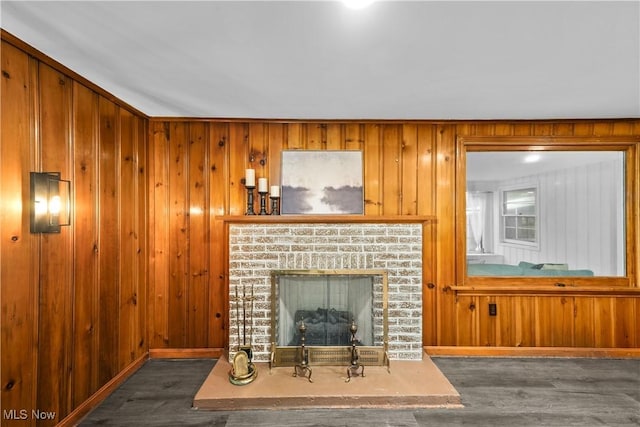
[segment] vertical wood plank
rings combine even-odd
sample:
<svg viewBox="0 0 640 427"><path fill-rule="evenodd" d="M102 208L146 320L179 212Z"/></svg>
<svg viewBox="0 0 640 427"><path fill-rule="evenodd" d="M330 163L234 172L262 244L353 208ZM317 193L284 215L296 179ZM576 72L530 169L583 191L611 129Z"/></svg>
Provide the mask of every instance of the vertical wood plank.
<svg viewBox="0 0 640 427"><path fill-rule="evenodd" d="M120 173L118 162L120 155L117 143L118 123L118 110L116 105L101 97L99 101L99 138L98 153L99 161L98 178L99 200L98 225L99 291L100 298L99 313L99 386L104 385L118 373L118 361L117 357L119 345L118 333L120 329L118 316L120 295L119 271L120 265L120 235L119 194L118 177Z"/></svg>
<svg viewBox="0 0 640 427"><path fill-rule="evenodd" d="M224 221L216 220L215 215L223 215L227 212L229 181L228 170L229 146L229 127L227 123L212 123L210 127L209 158L209 168L208 187L210 203L210 258L209 309L210 316L208 320L209 328L208 346L221 348L225 346L226 338L225 333L228 323L228 316L227 309L228 303L226 283L226 242L224 236Z"/></svg>
<svg viewBox="0 0 640 427"><path fill-rule="evenodd" d="M535 305L536 301L535 297L519 296L514 298L513 302L515 307L514 319L515 325L514 337L515 341L514 345L517 347L532 347L536 345L536 340Z"/></svg>
<svg viewBox="0 0 640 427"><path fill-rule="evenodd" d="M74 163L73 186L75 213L73 221L75 231L74 252L74 275L75 285L73 361L73 406L77 407L98 389L98 345L96 332L98 328L98 237L97 220L98 212L96 187L98 167L97 163L98 99L97 94L74 82L73 88L74 92L73 116L74 128Z"/></svg>
<svg viewBox="0 0 640 427"><path fill-rule="evenodd" d="M423 228L423 254L422 258L423 270L423 320L422 325L424 345L435 345L437 341L437 299L438 293L436 285L436 248L435 241L437 225L433 224L426 224ZM433 215L435 210L434 196L435 172L433 153L434 153L434 126L427 124L417 124L417 169L416 173L418 178L416 191L417 205L417 215Z"/></svg>
<svg viewBox="0 0 640 427"><path fill-rule="evenodd" d="M345 139L344 148L347 150L362 150L364 146L364 137L363 135L364 125L356 123L349 123L344 125Z"/></svg>
<svg viewBox="0 0 640 427"><path fill-rule="evenodd" d="M574 314L575 322L574 345L577 347L595 347L595 336L596 332L594 328L594 298L588 297L576 297Z"/></svg>
<svg viewBox="0 0 640 427"><path fill-rule="evenodd" d="M270 182L274 185L281 186L281 168L282 152L284 144L284 124L272 123L268 127L268 146L269 162L271 166L269 170L269 176Z"/></svg>
<svg viewBox="0 0 640 427"><path fill-rule="evenodd" d="M533 134L537 136L549 136L553 135L553 124L551 123L546 123L542 122L544 123L535 123L533 127Z"/></svg>
<svg viewBox="0 0 640 427"><path fill-rule="evenodd" d="M189 198L188 193L188 167L189 161L188 138L188 123L172 122L170 126L169 171L169 239L169 316L168 335L170 347L184 348L186 344L188 306L187 283L189 256L188 250L189 246L188 240L189 236L188 211Z"/></svg>
<svg viewBox="0 0 640 427"><path fill-rule="evenodd" d="M296 149L305 149L306 137L306 126L300 123L287 123L286 126L286 130L285 149L293 150Z"/></svg>
<svg viewBox="0 0 640 427"><path fill-rule="evenodd" d="M339 123L330 123L325 126L325 138L324 145L325 149L330 150L342 150L345 146L344 142L343 125Z"/></svg>
<svg viewBox="0 0 640 427"><path fill-rule="evenodd" d="M167 209L169 205L169 165L170 128L167 122L156 121L151 124L149 133L150 137L149 151L148 155L150 160L148 181L149 203L149 258L148 307L149 330L148 337L150 348L161 348L168 344L169 264L169 219L167 213Z"/></svg>
<svg viewBox="0 0 640 427"><path fill-rule="evenodd" d="M638 319L635 307L635 302L633 298L628 298L620 297L614 299L615 326L614 341L614 347L619 348L633 348L638 346L638 335L637 331L638 327Z"/></svg>
<svg viewBox="0 0 640 427"><path fill-rule="evenodd" d="M148 349L148 321L147 316L149 296L148 291L148 246L149 224L147 219L148 205L148 157L147 153L148 141L148 121L140 117L136 117L137 130L136 135L136 164L138 176L136 185L137 245L136 255L137 271L138 275L137 280L137 320L138 326L135 341L137 345L135 359L140 358Z"/></svg>
<svg viewBox="0 0 640 427"><path fill-rule="evenodd" d="M496 323L495 330L495 340L493 345L497 346L510 347L515 347L517 342L516 337L516 306L514 297L500 296L496 296L487 302L495 302L497 309L497 316L493 317ZM488 311L488 307L484 307L483 309Z"/></svg>
<svg viewBox="0 0 640 427"><path fill-rule="evenodd" d="M248 133L249 167L256 169L256 180L261 177L268 179L270 166L268 149L267 136L268 136L266 126L264 123L250 123L248 129Z"/></svg>
<svg viewBox="0 0 640 427"><path fill-rule="evenodd" d="M401 184L400 180L401 172L400 160L401 140L400 129L399 125L391 124L386 124L382 126L382 157L383 177L382 186L383 190L382 199L382 211L384 215L396 215L400 214L401 200Z"/></svg>
<svg viewBox="0 0 640 427"><path fill-rule="evenodd" d="M71 353L65 350L71 347L72 339L71 332L73 305L72 294L73 260L72 235L70 227L62 227L59 234L41 234L41 254L47 254L40 259L40 307L38 327L38 380L37 403L41 409L54 412L63 418L71 409L71 388L68 374L71 368ZM46 65L40 64L39 69L40 134L42 170L60 172L63 179L71 179L71 142L70 138L71 82L63 75ZM49 421L46 425L53 425Z"/></svg>
<svg viewBox="0 0 640 427"><path fill-rule="evenodd" d="M245 169L250 168L249 157L249 145L248 143L249 133L248 125L244 123L231 123L229 126L229 178L228 182L229 194L229 215L243 215L246 211L246 203L247 193L246 189L242 183L245 173ZM256 202L254 198L254 212L259 205ZM258 194L254 190L254 195Z"/></svg>
<svg viewBox="0 0 640 427"><path fill-rule="evenodd" d="M400 174L401 180L400 199L401 203L400 210L400 214L405 215L417 215L418 206L418 131L417 125L413 124L404 124L402 127L402 137L400 155Z"/></svg>
<svg viewBox="0 0 640 427"><path fill-rule="evenodd" d="M536 297L536 346L563 346L570 347L573 345L574 321L574 298L565 296L557 297Z"/></svg>
<svg viewBox="0 0 640 427"><path fill-rule="evenodd" d="M593 135L593 123L591 122L578 122L574 124L573 128L573 132L572 136L579 137L589 137Z"/></svg>
<svg viewBox="0 0 640 427"><path fill-rule="evenodd" d="M557 136L572 136L574 132L573 127L573 123L557 123L553 125L553 134Z"/></svg>
<svg viewBox="0 0 640 427"><path fill-rule="evenodd" d="M601 348L610 348L614 347L615 339L615 298L607 297L602 297L594 301L594 330L596 331L595 336L595 346Z"/></svg>
<svg viewBox="0 0 640 427"><path fill-rule="evenodd" d="M516 136L530 136L532 133L532 127L531 123L517 123L513 124L513 135Z"/></svg>
<svg viewBox="0 0 640 427"><path fill-rule="evenodd" d="M375 124L365 124L364 159L365 203L365 214L374 216L382 214L382 177L381 158L382 144L380 132L380 126Z"/></svg>
<svg viewBox="0 0 640 427"><path fill-rule="evenodd" d="M615 136L626 136L633 135L633 123L631 122L614 122L613 124L612 135Z"/></svg>
<svg viewBox="0 0 640 427"><path fill-rule="evenodd" d="M209 144L207 128L203 122L190 123L189 134L189 170L188 177L189 181L188 214L189 231L188 248L189 255L188 286L187 292L188 300L187 346L192 348L207 347L209 319L209 285L210 281L209 250L210 245L209 222L209 206L208 171L209 167L208 150Z"/></svg>
<svg viewBox="0 0 640 427"><path fill-rule="evenodd" d="M511 136L513 133L513 127L511 123L499 122L494 125L493 131L493 135L498 136Z"/></svg>
<svg viewBox="0 0 640 427"><path fill-rule="evenodd" d="M311 123L307 125L307 135L305 147L306 150L321 150L326 149L326 125L317 123Z"/></svg>
<svg viewBox="0 0 640 427"><path fill-rule="evenodd" d="M119 297L119 363L118 370L122 370L136 359L137 318L138 292L137 237L137 209L136 190L138 175L137 170L135 149L137 128L134 116L130 112L120 109L119 114L119 145L120 149L118 182L120 226L120 239L119 256L121 261L119 275L120 288Z"/></svg>
<svg viewBox="0 0 640 427"><path fill-rule="evenodd" d="M477 297L473 296L460 296L456 298L455 308L456 312L456 340L458 345L467 346L477 346L479 334L478 325Z"/></svg>
<svg viewBox="0 0 640 427"><path fill-rule="evenodd" d="M496 303L496 296L483 296L481 297L476 297L476 302L477 306L475 307L476 315L478 319L478 335L474 340L476 345L487 346L496 346L496 330L498 327L498 322L497 317L489 316L488 307L489 303ZM505 306L500 308L499 315L509 314Z"/></svg>
<svg viewBox="0 0 640 427"><path fill-rule="evenodd" d="M436 239L436 282L439 290L437 303L438 319L438 345L456 345L454 331L458 329L456 316L453 311L454 307L455 295L449 288L456 284L456 260L455 203L456 167L455 126L441 125L437 130L435 151L436 165L435 200L435 213L438 219Z"/></svg>
<svg viewBox="0 0 640 427"><path fill-rule="evenodd" d="M613 126L612 122L595 122L593 125L593 136L611 136L613 132Z"/></svg>
<svg viewBox="0 0 640 427"><path fill-rule="evenodd" d="M435 136L434 127L430 125L418 125L417 132L417 171L416 175L418 180L416 199L417 197L417 215L434 215L434 193L433 189L435 185L434 146L434 138Z"/></svg>

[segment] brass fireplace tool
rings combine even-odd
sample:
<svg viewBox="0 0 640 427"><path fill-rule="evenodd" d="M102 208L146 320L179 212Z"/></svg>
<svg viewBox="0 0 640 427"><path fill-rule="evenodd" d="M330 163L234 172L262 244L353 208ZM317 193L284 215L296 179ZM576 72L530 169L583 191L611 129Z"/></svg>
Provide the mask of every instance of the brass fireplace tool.
<svg viewBox="0 0 640 427"><path fill-rule="evenodd" d="M359 362L359 358L358 351L356 345L356 338L357 326L354 319L350 327L351 337L351 360L350 365L347 369L347 373L348 377L345 382L349 382L353 376L360 376L364 377L364 366ZM360 373L357 372L360 370Z"/></svg>
<svg viewBox="0 0 640 427"><path fill-rule="evenodd" d="M237 284L235 290L235 298L232 299L236 304L236 319L238 342L240 342L240 302L242 302L243 338L242 345L238 344L238 350L233 360L232 367L228 374L230 382L235 385L243 385L251 383L257 376L257 371L255 366L252 362L252 345L253 327L251 327L250 334L249 345L247 345L247 323L246 302L250 301L250 317L249 321L253 324L253 303L254 299L253 292L253 285L251 288L251 296L247 297L245 288L243 284L243 296L239 297Z"/></svg>
<svg viewBox="0 0 640 427"><path fill-rule="evenodd" d="M294 366L294 371L293 376L296 377L299 375L307 378L309 382L313 382L311 379L312 371L309 365L309 350L305 346L306 336L305 338L306 330L306 326L302 318L298 329L301 335L300 341L301 343L299 357L301 362ZM308 371L308 376L304 374Z"/></svg>

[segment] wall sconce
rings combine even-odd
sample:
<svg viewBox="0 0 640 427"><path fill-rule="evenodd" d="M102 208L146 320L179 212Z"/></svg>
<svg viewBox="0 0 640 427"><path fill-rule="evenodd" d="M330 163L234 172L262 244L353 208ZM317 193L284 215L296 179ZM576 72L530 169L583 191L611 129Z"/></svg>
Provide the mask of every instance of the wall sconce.
<svg viewBox="0 0 640 427"><path fill-rule="evenodd" d="M70 225L70 181L60 179L60 172L30 172L31 201L31 220L30 229L31 233L60 233L60 227Z"/></svg>

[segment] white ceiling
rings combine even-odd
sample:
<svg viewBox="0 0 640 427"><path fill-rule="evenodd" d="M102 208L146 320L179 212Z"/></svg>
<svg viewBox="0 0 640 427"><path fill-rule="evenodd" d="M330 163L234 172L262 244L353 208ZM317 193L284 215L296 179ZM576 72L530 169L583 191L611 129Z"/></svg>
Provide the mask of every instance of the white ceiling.
<svg viewBox="0 0 640 427"><path fill-rule="evenodd" d="M493 182L502 182L522 177L531 177L555 171L569 169L599 163L618 162L623 165L625 152L619 151L492 151L490 152L467 152L466 177L468 182L486 181ZM536 155L535 160L530 156Z"/></svg>
<svg viewBox="0 0 640 427"><path fill-rule="evenodd" d="M0 1L1 27L150 116L310 119L525 119L570 118L640 118L640 1L495 1L380 1L363 10L354 11L335 1L150 1L130 2L100 1Z"/></svg>

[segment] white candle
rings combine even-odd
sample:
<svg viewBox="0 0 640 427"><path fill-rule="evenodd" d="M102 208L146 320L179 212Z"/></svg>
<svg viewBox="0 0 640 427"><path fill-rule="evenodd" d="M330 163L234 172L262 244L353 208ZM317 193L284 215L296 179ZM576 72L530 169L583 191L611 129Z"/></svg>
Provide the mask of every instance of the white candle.
<svg viewBox="0 0 640 427"><path fill-rule="evenodd" d="M245 186L250 187L255 187L255 170L253 169L246 169L245 172Z"/></svg>
<svg viewBox="0 0 640 427"><path fill-rule="evenodd" d="M271 197L276 198L280 196L280 187L276 185L273 185L269 188L271 189L270 193Z"/></svg>
<svg viewBox="0 0 640 427"><path fill-rule="evenodd" d="M268 192L268 187L267 178L259 178L258 181L258 192L264 192L264 193Z"/></svg>

